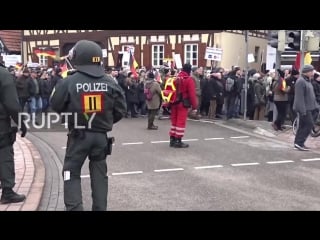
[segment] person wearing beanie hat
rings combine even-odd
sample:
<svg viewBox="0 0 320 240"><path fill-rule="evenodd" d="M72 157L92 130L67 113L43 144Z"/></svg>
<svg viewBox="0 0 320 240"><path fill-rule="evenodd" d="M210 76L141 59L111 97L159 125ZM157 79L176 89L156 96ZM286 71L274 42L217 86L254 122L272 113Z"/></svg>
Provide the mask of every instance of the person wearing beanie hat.
<svg viewBox="0 0 320 240"><path fill-rule="evenodd" d="M313 113L317 110L318 106L315 95L314 89L311 80L314 74L314 67L311 65L304 65L302 69L302 74L298 79L295 85L295 96L293 106L293 110L298 113L299 120L299 124L297 132L294 141L294 147L301 151L307 151L310 149L305 146L305 142L314 126L314 120Z"/></svg>
<svg viewBox="0 0 320 240"><path fill-rule="evenodd" d="M314 72L312 71L314 71L314 67L311 65L304 65L302 69L302 73Z"/></svg>
<svg viewBox="0 0 320 240"><path fill-rule="evenodd" d="M186 126L186 122L189 108L191 107L193 112L191 113L196 114L198 105L195 88L195 84L193 79L190 75L191 69L191 64L187 63L183 65L182 71L178 74L176 79L175 79L174 83L176 90L176 98L174 104L171 105L171 126L169 134L170 138L170 147L181 148L186 148L190 146L182 141L182 137L184 136Z"/></svg>
<svg viewBox="0 0 320 240"><path fill-rule="evenodd" d="M291 72L291 77L292 75L296 76L300 74L299 71L298 71L295 69L294 68Z"/></svg>
<svg viewBox="0 0 320 240"><path fill-rule="evenodd" d="M183 71L189 74L190 75L192 68L191 64L189 63L187 63L183 65L182 71Z"/></svg>
<svg viewBox="0 0 320 240"><path fill-rule="evenodd" d="M156 78L155 77L154 73L152 72L154 71L150 71L147 76L147 78L152 79Z"/></svg>
<svg viewBox="0 0 320 240"><path fill-rule="evenodd" d="M285 77L285 75L284 71L280 70L282 69L277 69L277 71L280 77L283 78Z"/></svg>

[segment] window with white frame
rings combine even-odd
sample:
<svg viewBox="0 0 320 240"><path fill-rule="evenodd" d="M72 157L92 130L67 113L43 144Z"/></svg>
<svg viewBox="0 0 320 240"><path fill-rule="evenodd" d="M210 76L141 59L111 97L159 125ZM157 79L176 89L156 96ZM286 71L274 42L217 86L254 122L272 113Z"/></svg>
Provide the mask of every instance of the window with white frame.
<svg viewBox="0 0 320 240"><path fill-rule="evenodd" d="M163 65L164 52L164 45L152 45L152 63L153 67L161 67L159 66Z"/></svg>
<svg viewBox="0 0 320 240"><path fill-rule="evenodd" d="M193 67L197 67L198 65L198 44L185 44L184 55L185 63L190 63Z"/></svg>
<svg viewBox="0 0 320 240"><path fill-rule="evenodd" d="M40 55L39 58L39 64L43 66L48 66L48 56L46 56Z"/></svg>

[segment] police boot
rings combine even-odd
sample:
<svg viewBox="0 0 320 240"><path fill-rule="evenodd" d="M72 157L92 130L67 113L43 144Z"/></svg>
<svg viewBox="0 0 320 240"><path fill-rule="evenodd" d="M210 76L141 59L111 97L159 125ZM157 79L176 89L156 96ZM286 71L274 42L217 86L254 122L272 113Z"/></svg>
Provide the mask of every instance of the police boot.
<svg viewBox="0 0 320 240"><path fill-rule="evenodd" d="M176 138L172 136L170 136L170 147L174 147L176 140Z"/></svg>
<svg viewBox="0 0 320 240"><path fill-rule="evenodd" d="M18 194L15 192L10 188L3 188L3 189L0 202L3 204L16 203L24 201L26 198L26 196L22 194Z"/></svg>
<svg viewBox="0 0 320 240"><path fill-rule="evenodd" d="M188 148L189 146L189 144L187 144L183 142L182 142L181 138L176 138L176 140L174 146L176 148Z"/></svg>

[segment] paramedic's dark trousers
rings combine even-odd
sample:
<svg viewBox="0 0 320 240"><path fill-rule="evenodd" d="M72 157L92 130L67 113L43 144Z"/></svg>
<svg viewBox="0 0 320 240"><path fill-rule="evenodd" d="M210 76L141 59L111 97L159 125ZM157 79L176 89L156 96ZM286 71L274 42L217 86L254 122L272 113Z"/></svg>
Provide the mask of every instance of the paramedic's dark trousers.
<svg viewBox="0 0 320 240"><path fill-rule="evenodd" d="M63 167L64 189L64 200L67 211L80 211L84 210L82 200L81 182L80 175L82 166L88 155L90 161L89 164L90 175L92 195L92 211L106 211L107 207L108 178L107 175L107 167L105 149L107 142L106 135L103 133L99 133L80 130L84 135L80 134L80 136L74 136L68 135L68 140L66 154Z"/></svg>
<svg viewBox="0 0 320 240"><path fill-rule="evenodd" d="M298 129L296 134L294 143L299 145L300 146L304 146L304 144L312 129L314 125L312 113L311 111L307 111L307 113L305 116L301 116L299 113L299 124Z"/></svg>

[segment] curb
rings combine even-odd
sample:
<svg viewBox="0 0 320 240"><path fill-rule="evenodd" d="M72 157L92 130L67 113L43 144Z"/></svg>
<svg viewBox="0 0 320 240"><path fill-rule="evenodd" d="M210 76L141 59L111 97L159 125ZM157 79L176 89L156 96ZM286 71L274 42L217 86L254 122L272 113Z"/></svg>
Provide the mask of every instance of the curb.
<svg viewBox="0 0 320 240"><path fill-rule="evenodd" d="M26 199L24 202L7 204L0 204L0 211L37 211L40 204L41 199L45 181L45 169L42 160L38 151L32 143L28 139L19 137L17 134L17 139L14 145L14 160L15 164L16 184L14 189L17 193L26 195Z"/></svg>
<svg viewBox="0 0 320 240"><path fill-rule="evenodd" d="M254 133L271 138L274 138L278 136L272 132L267 130L260 126L253 120L237 120L231 119L229 120L224 122L224 124L226 124L230 123L233 125L240 126L248 129L253 131Z"/></svg>
<svg viewBox="0 0 320 240"><path fill-rule="evenodd" d="M30 191L27 197L24 205L21 210L24 211L24 210L29 211L37 211L40 204L41 199L45 182L45 169L43 161L39 152L35 146L33 145L31 141L23 137L22 141L28 146L32 156L35 170L34 177L30 190Z"/></svg>

